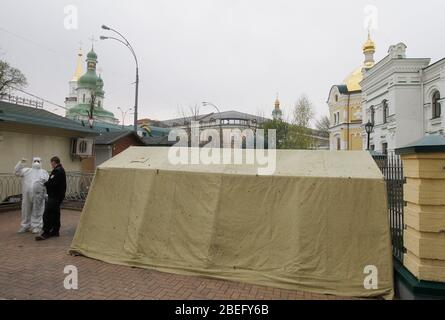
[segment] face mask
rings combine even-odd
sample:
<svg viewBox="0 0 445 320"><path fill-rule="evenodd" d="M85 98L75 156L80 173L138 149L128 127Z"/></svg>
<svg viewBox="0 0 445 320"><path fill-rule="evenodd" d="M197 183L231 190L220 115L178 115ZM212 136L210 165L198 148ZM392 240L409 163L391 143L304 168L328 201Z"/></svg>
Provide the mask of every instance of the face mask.
<svg viewBox="0 0 445 320"><path fill-rule="evenodd" d="M41 169L41 164L37 162L34 162L32 166L34 169Z"/></svg>

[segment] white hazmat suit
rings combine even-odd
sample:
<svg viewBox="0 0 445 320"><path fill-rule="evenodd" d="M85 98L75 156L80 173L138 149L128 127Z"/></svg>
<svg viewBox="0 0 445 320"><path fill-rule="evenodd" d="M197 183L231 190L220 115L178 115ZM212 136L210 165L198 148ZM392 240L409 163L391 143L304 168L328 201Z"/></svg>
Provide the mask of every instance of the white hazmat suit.
<svg viewBox="0 0 445 320"><path fill-rule="evenodd" d="M21 227L18 233L23 233L31 230L35 234L40 233L43 226L43 215L45 207L45 203L46 189L44 184L49 178L48 172L41 168L41 159L37 157L33 158L32 168L25 167L26 160L22 159L15 167L14 174L22 178L22 216Z"/></svg>

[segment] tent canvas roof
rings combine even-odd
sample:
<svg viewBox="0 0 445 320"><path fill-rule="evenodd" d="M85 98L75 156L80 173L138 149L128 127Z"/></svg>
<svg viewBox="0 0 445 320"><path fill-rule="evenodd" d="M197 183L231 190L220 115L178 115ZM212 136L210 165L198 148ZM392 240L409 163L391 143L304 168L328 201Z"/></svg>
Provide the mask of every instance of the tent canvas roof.
<svg viewBox="0 0 445 320"><path fill-rule="evenodd" d="M276 161L277 165L274 176L331 177L350 178L383 179L382 174L369 153L364 151L350 152L312 151L296 151L276 150ZM142 147L131 147L124 152L102 164L99 168L120 168L193 172L257 175L259 168L265 168L267 165L250 164L210 165L177 165L169 163L169 147L154 147L150 148ZM190 155L193 149L184 148L184 151ZM245 149L243 152L243 159L246 159Z"/></svg>

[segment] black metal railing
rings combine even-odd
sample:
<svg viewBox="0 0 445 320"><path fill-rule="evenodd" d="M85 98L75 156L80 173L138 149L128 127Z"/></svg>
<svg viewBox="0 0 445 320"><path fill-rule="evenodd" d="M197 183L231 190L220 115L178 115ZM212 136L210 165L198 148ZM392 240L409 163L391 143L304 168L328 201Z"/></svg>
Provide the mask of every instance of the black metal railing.
<svg viewBox="0 0 445 320"><path fill-rule="evenodd" d="M388 209L392 242L393 254L395 258L401 262L403 262L403 256L405 251L403 243L404 221L404 208L405 204L404 199L404 188L405 180L403 172L403 163L399 155L391 154L385 155L373 155L373 157L385 178L387 189L387 193Z"/></svg>
<svg viewBox="0 0 445 320"><path fill-rule="evenodd" d="M86 200L90 186L94 177L94 174L89 174L74 172L66 172L67 182L67 187L65 200L75 202L83 202ZM21 179L13 174L0 174L0 203L10 203L19 202L21 198Z"/></svg>
<svg viewBox="0 0 445 320"><path fill-rule="evenodd" d="M6 202L10 203L19 202L21 199L21 179L13 174L0 174L0 203Z"/></svg>

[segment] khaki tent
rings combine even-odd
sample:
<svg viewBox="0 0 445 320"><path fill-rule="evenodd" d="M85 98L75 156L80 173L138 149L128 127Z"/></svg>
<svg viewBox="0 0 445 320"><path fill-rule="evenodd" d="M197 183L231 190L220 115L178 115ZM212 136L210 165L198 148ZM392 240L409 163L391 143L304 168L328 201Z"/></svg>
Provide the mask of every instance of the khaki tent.
<svg viewBox="0 0 445 320"><path fill-rule="evenodd" d="M276 172L270 176L257 175L259 165L172 165L168 160L169 148L132 147L98 167L70 251L110 263L154 269L172 273L198 275L287 289L355 297L393 297L392 259L385 184L379 169L367 152L289 151L276 151Z"/></svg>

